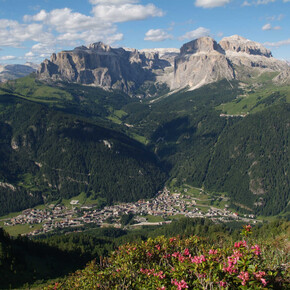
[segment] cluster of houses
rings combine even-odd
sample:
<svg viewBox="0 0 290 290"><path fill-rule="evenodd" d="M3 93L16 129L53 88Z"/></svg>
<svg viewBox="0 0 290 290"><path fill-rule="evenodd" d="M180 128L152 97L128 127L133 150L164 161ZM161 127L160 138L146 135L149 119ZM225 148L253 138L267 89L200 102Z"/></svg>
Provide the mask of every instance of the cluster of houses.
<svg viewBox="0 0 290 290"><path fill-rule="evenodd" d="M196 203L199 199L193 199L190 195L178 193L170 193L168 189L164 188L163 192L159 192L156 198L149 200L140 200L134 203L122 203L110 206L107 206L102 209L96 209L92 206L79 206L78 200L72 200L69 206L58 206L51 204L47 209L29 209L25 210L19 215L5 222L5 226L11 226L19 224L30 224L32 229L35 224L42 224L41 228L26 234L31 236L48 233L57 229L83 227L86 224L95 224L99 226L106 226L110 224L116 227L121 227L120 221L120 217L125 214L131 214L135 215L135 222L139 225L153 225L146 220L145 216L158 216L162 217L166 220L169 216L181 215L192 218L197 217L207 217L215 220L218 219L225 222L227 221L241 219L248 223L249 219L255 216L240 217L237 213L230 212L227 208L223 209L219 209L209 206L207 212L203 212L198 208ZM156 222L156 225L161 224Z"/></svg>
<svg viewBox="0 0 290 290"><path fill-rule="evenodd" d="M237 117L242 117L242 118L246 117L249 113L243 114L239 114L235 115L231 114L222 114L224 113L220 114L220 117L232 118Z"/></svg>

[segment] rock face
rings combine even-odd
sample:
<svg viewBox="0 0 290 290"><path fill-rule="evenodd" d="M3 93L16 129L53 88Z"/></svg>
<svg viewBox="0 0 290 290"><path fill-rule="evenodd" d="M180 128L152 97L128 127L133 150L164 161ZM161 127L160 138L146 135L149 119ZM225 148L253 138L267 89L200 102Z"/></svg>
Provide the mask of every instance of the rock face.
<svg viewBox="0 0 290 290"><path fill-rule="evenodd" d="M112 89L121 90L131 95L144 86L147 82L151 84L165 84L172 90L187 89L192 90L207 84L223 79L232 79L243 80L260 74L264 72L277 72L282 73L274 80L281 83L289 82L289 73L284 73L290 69L287 63L273 58L271 52L262 45L239 36L235 35L230 37L225 37L218 43L210 37L203 37L184 44L180 49L145 49L139 51L135 49L113 48L100 42L85 46L78 47L71 51L65 51L52 55L50 60L46 60L42 63L38 72L38 76L41 80L77 82L83 84L101 87L105 89Z"/></svg>
<svg viewBox="0 0 290 290"><path fill-rule="evenodd" d="M219 43L222 48L226 51L238 52L242 52L246 53L250 55L255 55L264 56L269 58L272 57L272 53L262 45L258 43L237 35L233 35L233 36L223 38Z"/></svg>
<svg viewBox="0 0 290 290"><path fill-rule="evenodd" d="M287 64L272 57L271 51L267 49L261 44L247 39L237 35L232 36L223 38L219 43L226 53L226 57L231 61L231 63L237 66L242 66L247 70L254 68L271 71L279 71L284 70L287 66ZM235 78L239 79L243 77L237 73Z"/></svg>
<svg viewBox="0 0 290 290"><path fill-rule="evenodd" d="M123 91L130 94L139 87L146 81L155 81L155 76L152 72L153 69L162 69L167 66L171 66L169 62L164 60L160 60L157 53L141 53L135 49L127 50L120 48L115 49L100 42L87 46L78 47L71 51L65 51L52 55L50 60L46 60L42 63L38 74L40 79L48 79L80 83L83 84L99 86L105 89L115 89Z"/></svg>
<svg viewBox="0 0 290 290"><path fill-rule="evenodd" d="M226 57L224 51L218 43L209 37L203 37L182 45L179 56L175 57L174 71L174 75L171 87L173 89L183 88L188 86L191 90L199 87L203 85L223 79L234 79L234 71Z"/></svg>
<svg viewBox="0 0 290 290"><path fill-rule="evenodd" d="M278 76L273 79L274 82L278 84L286 85L290 85L290 66L289 68L282 71Z"/></svg>

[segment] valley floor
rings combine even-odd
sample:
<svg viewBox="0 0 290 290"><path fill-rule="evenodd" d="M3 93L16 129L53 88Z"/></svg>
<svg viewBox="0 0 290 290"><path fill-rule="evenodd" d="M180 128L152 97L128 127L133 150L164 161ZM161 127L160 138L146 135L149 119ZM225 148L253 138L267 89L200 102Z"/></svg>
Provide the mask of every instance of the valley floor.
<svg viewBox="0 0 290 290"><path fill-rule="evenodd" d="M59 229L68 229L72 231L85 227L87 225L93 225L103 227L110 227L121 228L121 217L124 215L134 215L134 223L131 227L135 228L139 226L154 225L160 225L169 223L174 219L182 217L197 218L208 218L217 222L224 222L239 221L245 223L257 223L258 221L254 215L239 215L238 213L231 211L226 203L229 200L225 197L214 197L206 193L201 189L193 188L188 185L183 190L172 192L165 187L155 198L148 200L140 200L134 203L121 203L111 206L107 206L102 209L96 209L93 204L82 203L77 199L72 199L65 205L58 205L52 204L36 209L28 209L13 217L0 220L6 231L13 235L21 234L27 236L34 236L44 234L51 233ZM219 200L218 205L217 204L216 198Z"/></svg>

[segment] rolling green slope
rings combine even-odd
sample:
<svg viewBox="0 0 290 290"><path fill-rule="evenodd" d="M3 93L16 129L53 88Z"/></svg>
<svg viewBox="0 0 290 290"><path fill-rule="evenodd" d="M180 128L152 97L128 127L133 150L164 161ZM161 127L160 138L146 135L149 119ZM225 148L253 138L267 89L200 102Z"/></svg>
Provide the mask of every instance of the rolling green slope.
<svg viewBox="0 0 290 290"><path fill-rule="evenodd" d="M212 191L226 193L231 199L233 208L264 215L273 215L287 211L287 203L289 199L289 133L289 102L290 90L288 86L275 86L271 81L272 75L260 75L256 82L242 84L236 81L229 82L225 80L188 92L181 91L170 95L148 100L132 99L120 92L107 92L97 88L65 83L44 84L29 77L6 84L1 91L0 114L2 138L3 163L2 182L7 183L17 180L18 187L12 192L8 185L0 187L2 191L10 191L12 197L21 188L27 192L23 199L31 206L42 201L44 192L46 198L70 197L74 193L86 192L97 197L106 195L107 201L136 199L135 192L140 191L140 196L148 196L164 182L164 176L156 160L160 160L169 176L168 183L174 178L177 186L186 183ZM54 103L46 103L50 95L54 98ZM6 173L9 164L13 164ZM132 138L144 144L133 141ZM19 168L15 164L22 164Z"/></svg>
<svg viewBox="0 0 290 290"><path fill-rule="evenodd" d="M270 96L264 95L262 90L256 92L264 97L252 106L258 108L257 112L253 109L252 113L243 118L239 116L241 112L237 112L231 116L220 116L220 111L216 110L223 104L232 104L243 91L238 83L230 83L223 81L218 83L206 86L196 91L175 94L148 104L129 104L124 109L128 114L126 121L133 124L151 140L152 149L167 165L171 178L177 180L177 184L188 183L215 192L226 192L232 201L232 206L240 210L265 215L275 215L287 210L290 189L289 172L289 140L290 136L289 125L289 103L286 97L287 87L277 88Z"/></svg>
<svg viewBox="0 0 290 290"><path fill-rule="evenodd" d="M130 201L153 196L162 185L165 175L156 160L155 156L148 151L143 145L116 131L90 123L84 119L58 111L52 110L45 106L23 100L12 95L1 95L0 100L1 105L0 122L1 126L0 135L1 167L0 165L1 215L13 211L17 211L44 201L72 197L84 191L87 195L92 194L96 197L105 197L108 203L115 201Z"/></svg>

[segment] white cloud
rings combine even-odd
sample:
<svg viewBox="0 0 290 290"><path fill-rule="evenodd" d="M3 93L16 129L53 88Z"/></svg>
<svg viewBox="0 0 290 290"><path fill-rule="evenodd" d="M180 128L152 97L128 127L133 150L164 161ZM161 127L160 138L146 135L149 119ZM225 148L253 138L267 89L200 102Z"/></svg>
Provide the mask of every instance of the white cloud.
<svg viewBox="0 0 290 290"><path fill-rule="evenodd" d="M250 2L248 2L247 0L243 2L242 6L251 6L256 5L254 6L262 5L266 5L270 3L276 2L276 0L258 0ZM286 0L289 1L290 1L290 0Z"/></svg>
<svg viewBox="0 0 290 290"><path fill-rule="evenodd" d="M271 24L269 23L265 24L262 28L262 30L265 30L263 31L267 30L271 30L272 28Z"/></svg>
<svg viewBox="0 0 290 290"><path fill-rule="evenodd" d="M206 28L202 27L200 27L192 31L188 32L179 38L179 40L181 40L190 39L188 40L199 38L204 36L208 36L210 34L210 30Z"/></svg>
<svg viewBox="0 0 290 290"><path fill-rule="evenodd" d="M31 51L27 53L26 52L25 57L30 58L35 56L35 54Z"/></svg>
<svg viewBox="0 0 290 290"><path fill-rule="evenodd" d="M0 46L8 46L19 47L24 42L29 40L36 41L41 41L45 39L47 40L53 37L50 33L43 31L43 25L35 23L29 24L21 24L16 21L9 20L5 19L0 19Z"/></svg>
<svg viewBox="0 0 290 290"><path fill-rule="evenodd" d="M274 26L274 27L269 23L265 24L262 28L262 30L266 31L269 30L279 30L282 28L279 26Z"/></svg>
<svg viewBox="0 0 290 290"><path fill-rule="evenodd" d="M143 20L152 17L162 17L164 14L164 12L153 4L149 4L145 6L143 5L138 5L128 3L121 5L110 5L106 4L98 5L93 8L93 12L96 17L105 21L115 23L120 22L124 22L136 20Z"/></svg>
<svg viewBox="0 0 290 290"><path fill-rule="evenodd" d="M151 3L145 5L141 5L139 0L88 0L92 5L92 12L88 15L76 12L69 8L55 9L50 11L42 10L33 15L24 15L22 23L6 19L0 19L0 47L15 47L32 46L30 50L25 57L31 57L48 56L52 53L65 47L70 47L102 41L110 45L123 39L124 35L118 31L117 23L136 20L142 20L153 17L160 17L164 15L163 11ZM163 38L170 35L163 34Z"/></svg>
<svg viewBox="0 0 290 290"><path fill-rule="evenodd" d="M150 30L146 32L144 40L149 41L155 41L153 42L163 41L168 39L172 39L173 37L173 36L169 34L165 31L162 29L150 29Z"/></svg>
<svg viewBox="0 0 290 290"><path fill-rule="evenodd" d="M244 1L242 5L242 7L251 6L252 6L252 3L247 2L249 1Z"/></svg>
<svg viewBox="0 0 290 290"><path fill-rule="evenodd" d="M4 61L17 59L17 57L16 56L12 56L8 55L9 56L4 56L0 57L0 60Z"/></svg>
<svg viewBox="0 0 290 290"><path fill-rule="evenodd" d="M290 0L283 0L284 3L290 2Z"/></svg>
<svg viewBox="0 0 290 290"><path fill-rule="evenodd" d="M230 2L232 0L196 0L195 5L195 6L205 8L212 8L217 7L224 6Z"/></svg>
<svg viewBox="0 0 290 290"><path fill-rule="evenodd" d="M110 4L119 5L131 3L137 3L140 1L138 0L90 0L89 2L94 5L101 4L105 4L112 5Z"/></svg>
<svg viewBox="0 0 290 290"><path fill-rule="evenodd" d="M113 24L97 17L89 16L77 12L73 12L70 8L65 8L61 9L57 9L47 12L43 10L32 16L25 16L24 21L37 21L42 23L47 29L52 31L55 35L54 39L50 43L44 42L37 44L45 47L47 45L51 51L55 51L55 46L58 45L74 46L79 45L80 42L87 44L98 41L103 41L110 44L123 38L123 34L117 32L117 27Z"/></svg>
<svg viewBox="0 0 290 290"><path fill-rule="evenodd" d="M276 2L276 0L260 0L256 1L256 4L259 5L265 5L271 3Z"/></svg>
<svg viewBox="0 0 290 290"><path fill-rule="evenodd" d="M287 45L290 45L290 37L289 39L276 42L265 42L264 45L270 47L279 47Z"/></svg>

